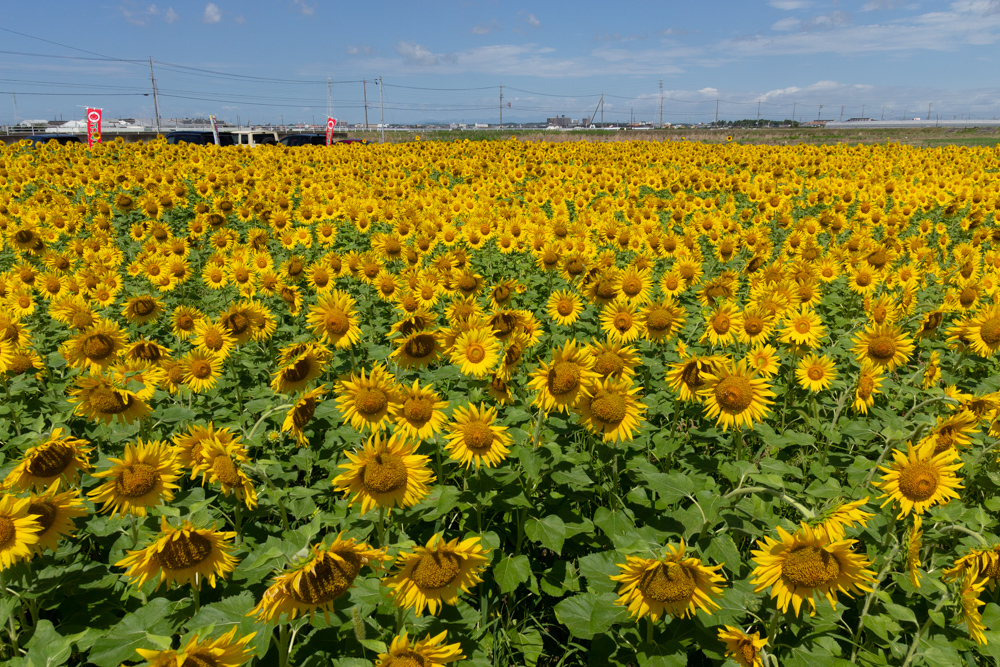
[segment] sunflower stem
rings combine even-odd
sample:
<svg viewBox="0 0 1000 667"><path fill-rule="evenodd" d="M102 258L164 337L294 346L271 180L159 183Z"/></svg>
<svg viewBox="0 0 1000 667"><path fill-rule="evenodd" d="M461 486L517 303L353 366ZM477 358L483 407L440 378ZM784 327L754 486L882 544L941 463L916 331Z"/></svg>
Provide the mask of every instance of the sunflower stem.
<svg viewBox="0 0 1000 667"><path fill-rule="evenodd" d="M278 667L287 667L288 665L290 634L288 624L281 624L279 627L279 636L277 645L278 655Z"/></svg>
<svg viewBox="0 0 1000 667"><path fill-rule="evenodd" d="M235 543L237 546L241 544L242 538L241 534L242 522L242 502L237 498L236 500L234 512L234 530L236 533Z"/></svg>
<svg viewBox="0 0 1000 667"><path fill-rule="evenodd" d="M194 583L192 586L192 592L194 607L194 614L197 614L200 609L200 576L196 573Z"/></svg>
<svg viewBox="0 0 1000 667"><path fill-rule="evenodd" d="M138 523L134 514L129 514L130 524L130 533L132 540L132 549L134 550L138 548L139 538L139 528Z"/></svg>
<svg viewBox="0 0 1000 667"><path fill-rule="evenodd" d="M4 384L7 400L7 405L10 406L11 414L11 418L15 428L15 432L17 436L21 436L21 432L18 413L11 395L9 379L5 377Z"/></svg>
<svg viewBox="0 0 1000 667"><path fill-rule="evenodd" d="M386 541L385 513L386 511L384 507L380 506L379 511L378 523L376 525L377 534L379 542L379 547L383 547L387 546Z"/></svg>
<svg viewBox="0 0 1000 667"><path fill-rule="evenodd" d="M897 542L893 547L875 581L871 586L871 590L866 597L865 602L858 620L858 626L852 640L853 647L852 651L851 662L855 664L860 647L859 641L864 627L864 619L876 594L880 584L887 574L899 549L899 545Z"/></svg>
<svg viewBox="0 0 1000 667"><path fill-rule="evenodd" d="M648 614L646 617L646 635L645 642L651 644L654 642L655 630L655 625L651 617Z"/></svg>
<svg viewBox="0 0 1000 667"><path fill-rule="evenodd" d="M808 520L815 518L814 513L793 498L780 491L766 487L756 486L758 487L744 487L735 489L724 496L723 499L727 500L737 495L742 495L754 493L767 493L777 497L797 510Z"/></svg>

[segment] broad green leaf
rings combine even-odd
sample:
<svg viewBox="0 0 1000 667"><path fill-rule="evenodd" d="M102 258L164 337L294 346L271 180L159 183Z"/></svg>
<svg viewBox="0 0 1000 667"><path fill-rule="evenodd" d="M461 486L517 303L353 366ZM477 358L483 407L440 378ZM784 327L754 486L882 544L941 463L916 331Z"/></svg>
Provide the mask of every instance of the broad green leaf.
<svg viewBox="0 0 1000 667"><path fill-rule="evenodd" d="M531 568L529 558L523 554L516 556L504 556L493 568L493 575L502 593L509 593L531 578Z"/></svg>
<svg viewBox="0 0 1000 667"><path fill-rule="evenodd" d="M540 519L532 518L525 522L524 530L527 536L533 541L539 543L561 555L562 548L566 535L566 528L562 519L555 515L550 515Z"/></svg>
<svg viewBox="0 0 1000 667"><path fill-rule="evenodd" d="M136 661L140 658L134 649L141 648L160 650L170 647L171 636L176 626L171 619L173 607L177 604L162 597L157 597L133 613L127 615L103 638L94 643L88 659L98 667L118 667L124 661Z"/></svg>
<svg viewBox="0 0 1000 667"><path fill-rule="evenodd" d="M588 592L567 598L556 605L554 609L557 619L567 627L572 635L584 639L591 639L596 635L607 632L615 623L620 622L628 616L627 608L615 605L617 597L614 593L599 594Z"/></svg>

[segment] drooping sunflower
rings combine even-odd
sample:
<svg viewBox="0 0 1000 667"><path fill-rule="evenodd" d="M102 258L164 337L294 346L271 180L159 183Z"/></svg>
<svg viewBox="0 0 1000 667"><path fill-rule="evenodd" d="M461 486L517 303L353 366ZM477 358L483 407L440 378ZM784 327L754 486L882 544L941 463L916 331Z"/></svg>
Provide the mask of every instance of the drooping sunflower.
<svg viewBox="0 0 1000 667"><path fill-rule="evenodd" d="M679 392L681 401L699 402L703 400L699 393L704 388L707 376L726 363L726 357L712 355L708 356L692 356L682 355L682 361L672 364L666 376L666 380L672 389Z"/></svg>
<svg viewBox="0 0 1000 667"><path fill-rule="evenodd" d="M359 374L351 373L348 379L342 380L338 383L338 390L337 404L345 422L349 422L354 429L360 432L367 427L374 432L386 427L389 413L399 401L399 392L393 376L389 373L384 365L377 363L368 375L363 368Z"/></svg>
<svg viewBox="0 0 1000 667"><path fill-rule="evenodd" d="M446 542L441 534L434 534L424 547L418 546L411 552L402 552L397 556L395 571L381 581L390 589L395 605L404 609L414 608L417 617L421 616L425 608L435 616L444 605L457 605L459 591L467 592L483 580L480 575L487 566L489 552L479 544L480 537L473 537L460 542L458 538Z"/></svg>
<svg viewBox="0 0 1000 667"><path fill-rule="evenodd" d="M661 559L648 559L630 556L626 556L626 563L616 565L622 572L609 578L622 584L616 605L628 608L629 614L637 620L647 615L654 622L665 614L678 618L693 617L698 608L710 615L715 610L721 608L715 599L721 595L724 578L719 572L723 565L706 566L698 558L692 557L685 558L686 545L682 539L679 547L669 543Z"/></svg>
<svg viewBox="0 0 1000 667"><path fill-rule="evenodd" d="M447 420L444 410L448 408L448 402L441 400L437 393L433 391L433 385L421 386L417 378L411 387L405 387L401 390L398 402L392 408L392 417L397 429L412 438L420 440L427 440L437 433L441 432Z"/></svg>
<svg viewBox="0 0 1000 667"><path fill-rule="evenodd" d="M396 349L390 354L390 358L394 360L403 368L423 368L428 366L439 358L443 348L442 342L435 331L426 329L419 331L415 331L405 337L396 340Z"/></svg>
<svg viewBox="0 0 1000 667"><path fill-rule="evenodd" d="M818 347L820 339L826 336L826 329L817 313L807 306L802 306L797 310L790 314L786 321L785 325L782 329L780 339L782 343L802 346L814 349Z"/></svg>
<svg viewBox="0 0 1000 667"><path fill-rule="evenodd" d="M582 300L577 293L569 290L555 290L550 296L547 303L546 312L558 326L571 326L576 322L583 310L583 304Z"/></svg>
<svg viewBox="0 0 1000 667"><path fill-rule="evenodd" d="M861 363L861 368L855 389L855 397L851 407L856 411L866 415L869 409L874 403L874 396L881 393L880 387L884 379L882 368L866 360Z"/></svg>
<svg viewBox="0 0 1000 667"><path fill-rule="evenodd" d="M76 405L74 413L95 421L102 421L107 424L116 419L121 423L131 424L137 419L145 418L150 412L149 406L133 392L126 389L107 376L89 376L78 375L74 381L76 386L69 391L69 402Z"/></svg>
<svg viewBox="0 0 1000 667"><path fill-rule="evenodd" d="M985 308L967 322L965 329L965 334L971 342L971 348L974 353L982 357L988 358L993 356L1000 347L1000 305L994 303L992 306Z"/></svg>
<svg viewBox="0 0 1000 667"><path fill-rule="evenodd" d="M322 385L303 394L287 412L281 428L282 432L292 432L299 446L308 446L308 441L304 433L304 429L314 415L318 399L326 393L326 385Z"/></svg>
<svg viewBox="0 0 1000 667"><path fill-rule="evenodd" d="M143 324L155 321L164 313L163 303L155 297L150 295L139 295L129 298L122 310L122 314L128 322Z"/></svg>
<svg viewBox="0 0 1000 667"><path fill-rule="evenodd" d="M322 342L330 344L339 349L345 349L360 341L361 335L355 300L347 293L340 290L333 290L319 298L317 304L311 307L306 319L313 332Z"/></svg>
<svg viewBox="0 0 1000 667"><path fill-rule="evenodd" d="M319 377L325 371L329 353L326 347L318 343L307 343L283 348L279 361L281 365L279 369L274 372L271 387L275 392L293 394L304 390L311 381Z"/></svg>
<svg viewBox="0 0 1000 667"><path fill-rule="evenodd" d="M103 503L102 511L110 510L113 516L130 514L141 517L147 516L147 508L173 500L174 490L180 487L175 482L180 476L180 469L174 449L160 440L148 441L137 440L136 443L126 443L123 459L109 458L113 466L104 472L93 473L94 477L108 480L88 493L88 497L95 503Z"/></svg>
<svg viewBox="0 0 1000 667"><path fill-rule="evenodd" d="M6 570L21 560L29 560L33 555L35 546L39 541L39 534L42 528L37 515L30 513L30 498L19 499L5 494L0 499L0 571Z"/></svg>
<svg viewBox="0 0 1000 667"><path fill-rule="evenodd" d="M249 457L243 445L237 441L221 442L217 439L211 439L201 448L199 464L192 470L192 478L202 475L202 484L218 482L221 486L224 496L228 497L231 492L252 511L257 505L257 494L252 482L240 466L249 462Z"/></svg>
<svg viewBox="0 0 1000 667"><path fill-rule="evenodd" d="M654 301L643 307L639 314L639 324L643 337L651 343L659 343L670 340L674 335L678 334L685 322L685 310L675 301L671 297Z"/></svg>
<svg viewBox="0 0 1000 667"><path fill-rule="evenodd" d="M116 360L126 345L126 338L116 321L101 319L98 323L81 333L66 341L61 348L62 355L66 360L70 367L88 371L94 375L99 374Z"/></svg>
<svg viewBox="0 0 1000 667"><path fill-rule="evenodd" d="M601 380L612 378L625 378L630 380L635 374L635 369L639 364L640 359L635 348L623 346L620 342L609 339L603 342L596 342L590 345L586 349L593 358L593 365L592 370L598 374Z"/></svg>
<svg viewBox="0 0 1000 667"><path fill-rule="evenodd" d="M757 542L758 549L752 552L756 567L753 573L756 578L751 583L755 585L755 592L759 593L770 587L770 597L776 600L777 607L784 613L791 604L797 617L804 600L811 606L810 615L814 615L816 610L816 595L823 595L836 608L838 591L850 596L853 592L870 591L869 584L874 582L874 572L866 569L871 563L863 554L853 552L857 540L850 539L830 542L825 532L811 527L803 523L793 536L778 525L779 541L767 536Z"/></svg>
<svg viewBox="0 0 1000 667"><path fill-rule="evenodd" d="M384 549L375 549L352 538L344 540L342 534L326 549L318 544L312 546L310 555L297 564L289 571L276 575L260 601L250 613L262 622L274 622L285 614L288 621L308 614L311 620L318 610L327 615L332 611L335 600L344 594L351 586L364 565L377 566L389 559Z"/></svg>
<svg viewBox="0 0 1000 667"><path fill-rule="evenodd" d="M921 556L921 552L923 547L922 538L922 519L921 515L914 515L912 526L908 528L905 539L906 555L906 562L911 584L915 588L920 588L921 584L921 574L920 569L922 565Z"/></svg>
<svg viewBox="0 0 1000 667"><path fill-rule="evenodd" d="M581 345L573 338L565 342L562 347L554 349L551 363L542 362L529 381L528 387L536 392L535 404L539 405L547 412L553 410L560 412L567 412L575 406L583 396L590 394L589 386L600 376L593 370L594 360L585 347Z"/></svg>
<svg viewBox="0 0 1000 667"><path fill-rule="evenodd" d="M148 661L146 667L176 667L210 665L214 667L240 667L252 658L253 654L246 648L249 643L258 633L252 632L236 640L238 627L234 626L231 630L214 640L201 640L199 635L194 635L180 652L171 649L161 650L136 649L137 654Z"/></svg>
<svg viewBox="0 0 1000 667"><path fill-rule="evenodd" d="M467 407L456 407L453 414L453 422L448 425L448 440L446 447L451 459L459 462L467 468L474 462L477 468L481 465L489 467L499 465L509 454L510 437L506 433L507 428L496 424L497 410L482 403L479 407L471 404Z"/></svg>
<svg viewBox="0 0 1000 667"><path fill-rule="evenodd" d="M439 634L432 637L428 634L425 638L411 644L407 633L405 630L401 635L394 637L386 653L379 653L377 667L406 667L410 665L418 665L422 667L442 667L447 663L465 659L460 643L442 644L447 638L447 631L443 631Z"/></svg>
<svg viewBox="0 0 1000 667"><path fill-rule="evenodd" d="M885 473L881 481L874 484L884 492L879 498L886 498L882 506L892 503L898 503L900 507L898 519L910 513L922 514L930 507L937 504L945 504L961 496L956 490L963 488L954 472L964 466L956 449L949 448L935 454L935 439L928 439L917 445L907 442L907 453L893 449L894 462L888 467L878 466Z"/></svg>
<svg viewBox="0 0 1000 667"><path fill-rule="evenodd" d="M719 629L717 635L719 640L725 643L725 653L742 667L764 667L761 650L767 645L767 638L761 639L759 631L748 635L736 627L725 625L725 630Z"/></svg>
<svg viewBox="0 0 1000 667"><path fill-rule="evenodd" d="M834 361L826 355L818 355L814 353L809 353L800 360L796 369L796 377L800 386L814 393L829 388L836 377L836 367Z"/></svg>
<svg viewBox="0 0 1000 667"><path fill-rule="evenodd" d="M71 489L62 493L57 493L57 483L54 484L42 494L31 494L28 513L34 515L39 524L38 542L32 547L38 551L49 549L54 552L58 549L58 540L65 537L72 537L76 529L73 519L89 515L78 489Z"/></svg>
<svg viewBox="0 0 1000 667"><path fill-rule="evenodd" d="M915 348L911 338L898 327L890 325L870 326L855 337L853 350L859 362L866 360L890 372L907 361Z"/></svg>
<svg viewBox="0 0 1000 667"><path fill-rule="evenodd" d="M986 628L982 621L982 615L978 608L986 603L979 597L987 583L988 579L977 579L977 574L972 569L965 573L961 590L962 615L961 620L966 623L970 637L980 645L985 645L987 641L984 631Z"/></svg>
<svg viewBox="0 0 1000 667"><path fill-rule="evenodd" d="M590 394L582 397L575 409L580 415L580 423L589 430L602 436L605 442L618 442L632 439L641 427L646 406L637 400L636 394L641 391L642 387L632 386L631 381L625 378L611 378L595 382Z"/></svg>
<svg viewBox="0 0 1000 667"><path fill-rule="evenodd" d="M353 493L348 505L361 501L361 514L375 507L410 507L421 501L429 492L428 485L434 481L434 476L427 467L429 457L415 453L420 441L411 440L399 434L393 434L388 440L379 433L374 433L364 444L361 450L345 453L350 462L340 466L345 472L337 476L332 482L336 490L344 492L345 497Z"/></svg>
<svg viewBox="0 0 1000 667"><path fill-rule="evenodd" d="M171 526L165 517L161 517L160 534L152 544L140 550L129 551L127 556L116 563L117 567L127 568L126 575L139 587L158 576L157 588L165 582L168 589L175 584L190 584L198 588L205 579L214 589L217 578L223 579L234 570L239 560L232 555L235 548L231 541L237 536L235 532L217 531L213 528L196 528L188 521L184 521L180 527Z"/></svg>
<svg viewBox="0 0 1000 667"><path fill-rule="evenodd" d="M751 429L754 422L763 420L769 412L769 406L774 396L766 379L755 377L753 373L747 369L746 360L741 360L735 367L728 365L719 365L711 372L704 374L704 386L698 392L705 402L705 413L708 418L717 418L717 424L722 425L724 431L731 427L739 430L744 426Z"/></svg>
<svg viewBox="0 0 1000 667"><path fill-rule="evenodd" d="M59 490L60 485L73 486L79 485L80 472L89 472L92 468L88 457L94 448L89 446L89 442L64 433L64 429L60 427L54 429L48 437L26 451L20 461L4 480L3 486L19 493L31 488L38 492L47 489Z"/></svg>

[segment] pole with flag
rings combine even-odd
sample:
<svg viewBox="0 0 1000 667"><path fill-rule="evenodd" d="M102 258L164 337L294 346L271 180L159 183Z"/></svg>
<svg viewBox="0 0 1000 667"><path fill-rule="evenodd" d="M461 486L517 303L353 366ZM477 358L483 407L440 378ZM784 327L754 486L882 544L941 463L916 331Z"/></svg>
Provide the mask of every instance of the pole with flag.
<svg viewBox="0 0 1000 667"><path fill-rule="evenodd" d="M217 146L221 144L218 127L217 120L215 115L211 115L210 118L212 129L214 141Z"/></svg>
<svg viewBox="0 0 1000 667"><path fill-rule="evenodd" d="M98 108L92 108L88 107L86 111L88 146L91 147L97 143L101 143L101 133L102 109Z"/></svg>
<svg viewBox="0 0 1000 667"><path fill-rule="evenodd" d="M328 146L332 144L334 130L337 122L335 118L329 117L327 118L326 133L326 145Z"/></svg>

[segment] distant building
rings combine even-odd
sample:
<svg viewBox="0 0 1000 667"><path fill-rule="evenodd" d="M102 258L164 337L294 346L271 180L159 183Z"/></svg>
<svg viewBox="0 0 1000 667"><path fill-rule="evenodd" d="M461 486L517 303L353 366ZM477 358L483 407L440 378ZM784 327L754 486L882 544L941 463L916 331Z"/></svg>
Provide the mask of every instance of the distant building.
<svg viewBox="0 0 1000 667"><path fill-rule="evenodd" d="M548 126L563 127L571 127L574 121L570 118L568 118L564 115L562 115L557 117L547 118L546 122Z"/></svg>
<svg viewBox="0 0 1000 667"><path fill-rule="evenodd" d="M863 117L856 117L854 118L850 118L845 122L873 122L874 120L873 118Z"/></svg>

